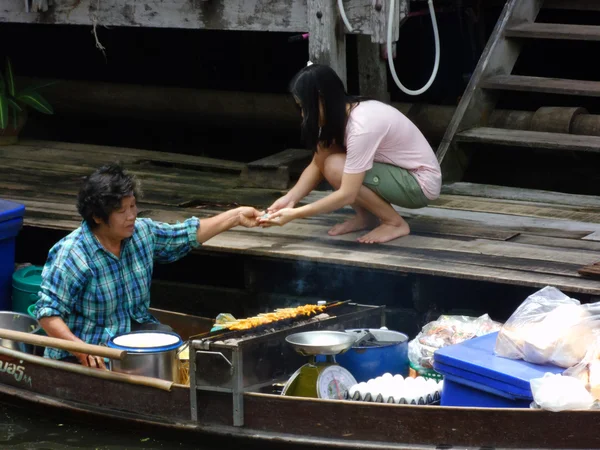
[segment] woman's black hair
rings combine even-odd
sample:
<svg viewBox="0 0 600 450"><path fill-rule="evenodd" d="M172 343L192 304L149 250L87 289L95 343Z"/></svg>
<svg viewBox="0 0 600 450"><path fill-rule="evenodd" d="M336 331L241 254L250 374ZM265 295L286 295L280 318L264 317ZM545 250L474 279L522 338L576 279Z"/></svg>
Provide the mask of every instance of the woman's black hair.
<svg viewBox="0 0 600 450"><path fill-rule="evenodd" d="M100 219L105 223L108 223L108 218L112 212L119 209L123 198L129 196L133 196L137 199L141 198L142 193L137 179L126 171L117 163L113 163L102 166L88 177L85 178L78 195L77 208L81 216L92 229L98 224L94 221L94 216Z"/></svg>
<svg viewBox="0 0 600 450"><path fill-rule="evenodd" d="M303 121L301 127L302 138L309 150L317 151L317 146L320 142L326 149L334 142L344 149L345 128L347 121L346 105L368 100L368 98L350 95L346 92L342 81L334 70L329 66L318 64L311 64L298 72L290 82L289 90L299 104L303 114ZM324 113L324 126L319 128L319 98L322 102Z"/></svg>

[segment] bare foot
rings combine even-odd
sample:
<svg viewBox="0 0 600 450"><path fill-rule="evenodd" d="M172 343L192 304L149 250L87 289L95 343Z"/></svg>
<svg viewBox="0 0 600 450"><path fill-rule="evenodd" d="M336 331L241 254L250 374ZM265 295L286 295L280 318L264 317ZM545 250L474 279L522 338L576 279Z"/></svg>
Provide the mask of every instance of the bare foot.
<svg viewBox="0 0 600 450"><path fill-rule="evenodd" d="M342 223L336 225L329 230L328 233L331 236L336 236L371 228L375 227L378 223L378 220L374 216L369 213L364 215L358 215Z"/></svg>
<svg viewBox="0 0 600 450"><path fill-rule="evenodd" d="M358 239L358 242L370 244L377 243L384 243L408 235L410 232L410 227L403 219L403 223L398 225L388 224L383 224Z"/></svg>

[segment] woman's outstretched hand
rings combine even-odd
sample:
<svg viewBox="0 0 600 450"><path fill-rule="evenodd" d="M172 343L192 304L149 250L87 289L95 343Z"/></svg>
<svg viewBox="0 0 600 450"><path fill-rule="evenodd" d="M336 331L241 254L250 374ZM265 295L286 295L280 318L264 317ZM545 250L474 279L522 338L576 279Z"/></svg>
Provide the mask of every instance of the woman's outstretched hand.
<svg viewBox="0 0 600 450"><path fill-rule="evenodd" d="M297 209L291 208L284 208L272 213L268 213L259 218L260 227L282 226L288 223L297 218Z"/></svg>
<svg viewBox="0 0 600 450"><path fill-rule="evenodd" d="M267 213L271 214L276 212L282 209L289 208L293 208L297 202L294 200L287 194L276 201L269 207L267 209Z"/></svg>

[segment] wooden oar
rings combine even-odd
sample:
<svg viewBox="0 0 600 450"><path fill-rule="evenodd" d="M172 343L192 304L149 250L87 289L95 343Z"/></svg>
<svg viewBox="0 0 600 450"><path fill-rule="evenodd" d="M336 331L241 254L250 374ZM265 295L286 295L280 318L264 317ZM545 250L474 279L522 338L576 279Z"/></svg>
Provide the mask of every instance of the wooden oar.
<svg viewBox="0 0 600 450"><path fill-rule="evenodd" d="M101 346L82 343L32 334L23 332L0 328L0 338L4 339L8 339L33 345L62 349L63 350L76 352L94 355L117 360L122 360L128 352L122 350L114 349Z"/></svg>
<svg viewBox="0 0 600 450"><path fill-rule="evenodd" d="M2 347L0 345L0 355L3 355L43 366L101 379L132 384L147 386L167 391L171 390L174 383L166 380L143 376L133 375L94 368L86 367L80 365L37 356Z"/></svg>

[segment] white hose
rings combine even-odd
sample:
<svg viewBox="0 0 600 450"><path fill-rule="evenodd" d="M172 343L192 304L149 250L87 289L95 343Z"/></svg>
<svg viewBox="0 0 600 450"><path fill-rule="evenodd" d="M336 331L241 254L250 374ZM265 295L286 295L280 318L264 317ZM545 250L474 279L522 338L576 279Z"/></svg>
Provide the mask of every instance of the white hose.
<svg viewBox="0 0 600 450"><path fill-rule="evenodd" d="M353 28L349 22L348 18L347 18L343 4L343 0L338 0L338 6L341 17L343 21L349 32L353 32Z"/></svg>
<svg viewBox="0 0 600 450"><path fill-rule="evenodd" d="M435 43L435 61L432 74L427 84L417 91L410 90L403 86L398 77L395 68L393 59L392 42L394 8L396 0L390 0L389 15L387 33L387 55L391 74L396 84L402 92L408 95L416 96L423 93L429 89L436 77L439 68L440 52L440 46L439 33L433 4L433 0L427 0L432 21Z"/></svg>

